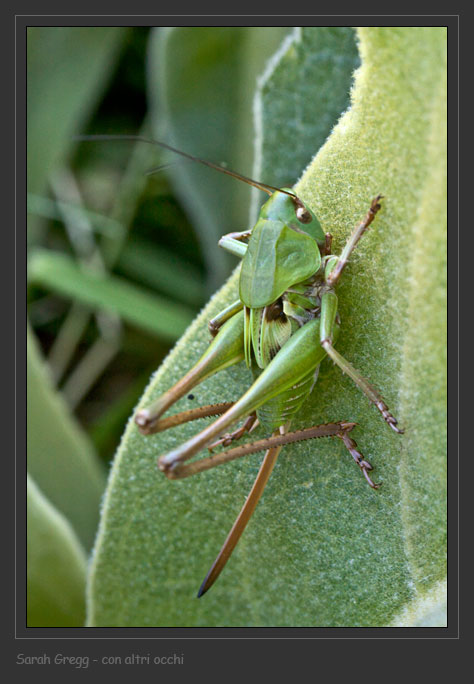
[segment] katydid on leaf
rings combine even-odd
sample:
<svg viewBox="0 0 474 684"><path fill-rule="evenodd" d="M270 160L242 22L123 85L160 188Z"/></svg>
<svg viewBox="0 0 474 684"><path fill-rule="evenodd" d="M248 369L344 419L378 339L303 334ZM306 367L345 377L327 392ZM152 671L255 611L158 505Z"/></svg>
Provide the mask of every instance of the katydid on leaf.
<svg viewBox="0 0 474 684"><path fill-rule="evenodd" d="M373 199L365 217L353 231L339 257L331 254L332 235L324 232L316 216L291 189L274 187L238 174L228 169L185 153L161 142L133 136L82 136L80 140L125 139L149 142L246 182L270 194L253 229L223 236L219 242L220 246L241 259L239 298L208 323L212 341L202 356L183 378L151 404L136 413L135 421L141 433L150 435L204 416L219 416L214 422L181 445L158 458L158 467L170 480L187 477L251 453L266 451L253 486L215 561L199 589L198 598L208 591L223 569L243 532L260 498L283 446L292 442L323 437L339 437L371 487L378 488L369 475L373 467L363 456L350 434L357 423L342 420L291 432L291 422L315 387L320 364L327 355L348 375L378 409L386 423L397 433L402 433L381 395L334 347L339 331L338 301L335 289L352 252L380 209L381 194ZM175 402L208 377L243 360L252 373L253 383L237 401L194 408L169 417L161 417ZM270 437L213 453L218 446L227 447L258 425L262 425ZM210 451L207 457L186 463L206 447ZM241 426L232 432L226 432L238 421L243 421Z"/></svg>

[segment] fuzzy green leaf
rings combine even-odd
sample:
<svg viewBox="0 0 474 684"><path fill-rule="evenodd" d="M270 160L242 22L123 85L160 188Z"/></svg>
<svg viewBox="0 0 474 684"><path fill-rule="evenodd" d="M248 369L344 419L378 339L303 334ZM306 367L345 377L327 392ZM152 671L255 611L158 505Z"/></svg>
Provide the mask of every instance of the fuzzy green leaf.
<svg viewBox="0 0 474 684"><path fill-rule="evenodd" d="M150 438L142 438L130 422L111 474L89 585L90 625L365 626L416 624L417 604L434 606L445 571L445 369L446 143L445 139L446 32L445 28L360 28L359 32L361 61L352 95L352 104L296 187L334 238L334 253L338 253L354 225L364 216L374 195L384 193L383 209L355 253L338 289L342 324L337 349L377 385L407 434L394 435L354 384L328 361L323 362L315 391L292 426L298 428L334 420L352 420L359 424L353 435L363 453L376 466L374 480L384 482L380 491L370 490L339 440L318 440L285 447L260 503L222 576L210 592L197 602L194 594L215 557L250 488L262 458L257 454L183 481L170 482L156 473L156 458L201 428L191 423ZM168 388L196 361L207 345L206 321L238 295L237 273L213 299L172 352L144 395L142 406ZM237 399L251 382L245 368L238 365L193 390L195 401L183 398L173 409ZM273 66L273 98L284 100L296 95L283 84L293 84L295 54L318 49L319 29L302 29ZM298 96L316 105L317 97L306 80ZM264 153L259 167L266 175L270 170ZM430 619L443 623L438 611L432 609ZM290 154L282 141L281 155ZM321 144L316 131L314 150Z"/></svg>
<svg viewBox="0 0 474 684"><path fill-rule="evenodd" d="M325 141L338 118L349 106L353 72L360 64L354 29L345 27L321 27L307 29L295 28L271 61L260 79L255 105L257 134L254 176L279 187L292 185ZM283 60L284 64L277 65Z"/></svg>
<svg viewBox="0 0 474 684"><path fill-rule="evenodd" d="M32 479L28 476L27 485L27 627L62 627L83 626L85 614L85 601L84 594L86 575L86 556L72 528L68 522L42 493Z"/></svg>

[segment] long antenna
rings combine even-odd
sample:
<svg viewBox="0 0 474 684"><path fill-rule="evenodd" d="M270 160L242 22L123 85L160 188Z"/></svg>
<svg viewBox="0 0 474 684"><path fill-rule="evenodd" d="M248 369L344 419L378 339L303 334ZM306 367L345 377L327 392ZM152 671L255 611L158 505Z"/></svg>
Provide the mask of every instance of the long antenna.
<svg viewBox="0 0 474 684"><path fill-rule="evenodd" d="M162 148L182 156L188 159L204 165L242 181L265 192L271 196L274 191L282 192L297 199L298 200L297 196L292 192L278 188L262 182L257 181L219 165L184 152L163 142L141 136L129 135L117 135L100 134L96 135L81 135L74 138L77 141L103 141L114 140L139 141L156 145Z"/></svg>

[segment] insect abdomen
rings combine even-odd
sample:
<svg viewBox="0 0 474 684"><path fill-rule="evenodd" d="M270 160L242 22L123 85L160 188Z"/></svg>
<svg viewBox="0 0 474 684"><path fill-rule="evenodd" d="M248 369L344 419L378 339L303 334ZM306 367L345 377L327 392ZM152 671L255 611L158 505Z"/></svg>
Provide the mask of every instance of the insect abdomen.
<svg viewBox="0 0 474 684"><path fill-rule="evenodd" d="M287 390L268 401L257 410L257 417L264 428L269 431L273 431L285 424L296 415L311 392L319 367L315 370L313 370L299 382Z"/></svg>

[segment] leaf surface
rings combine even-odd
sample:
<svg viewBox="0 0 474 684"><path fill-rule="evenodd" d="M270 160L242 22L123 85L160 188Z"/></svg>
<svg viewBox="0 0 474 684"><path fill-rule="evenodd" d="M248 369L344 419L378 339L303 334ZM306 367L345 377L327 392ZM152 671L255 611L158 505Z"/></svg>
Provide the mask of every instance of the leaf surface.
<svg viewBox="0 0 474 684"><path fill-rule="evenodd" d="M91 547L95 536L98 522L100 501L105 485L105 474L92 445L71 414L63 399L53 386L31 330L28 327L27 350L27 459L29 472L50 502L70 523L86 549Z"/></svg>
<svg viewBox="0 0 474 684"><path fill-rule="evenodd" d="M333 251L338 254L354 225L363 218L375 194L384 194L383 209L357 248L338 289L342 324L337 349L379 388L407 433L402 437L391 432L372 405L340 370L324 360L315 390L293 426L299 428L334 420L352 420L360 426L352 433L362 452L375 465L374 479L384 483L378 492L370 489L338 439L304 442L284 448L251 522L217 584L197 602L195 593L225 538L255 478L262 455L254 455L183 481L170 482L156 473L156 458L203 427L191 423L150 438L142 438L130 422L112 471L89 583L90 625L245 626L379 626L412 621L403 610L436 591L445 574L445 379L446 146L445 142L446 32L444 28L359 28L361 67L356 73L351 104L295 188L334 237ZM267 73L259 103L265 130L273 130L272 153L285 162L291 155L291 145L303 130L307 146L315 153L322 144L317 79L300 79L301 89L294 93L296 66L304 56L313 64L331 49L336 62L349 42L347 30L310 28L297 31ZM199 358L209 341L205 322L238 296L237 272L212 300L171 353L143 396L142 406L168 388ZM250 379L243 365L225 371L193 391L195 399L183 398L173 409L236 399L247 389ZM288 138L280 119L266 117L273 99L274 110L291 100L295 133ZM267 157L265 145L258 166L269 183L276 157ZM348 79L330 85L337 92L348 89ZM315 128L311 143L311 106Z"/></svg>
<svg viewBox="0 0 474 684"><path fill-rule="evenodd" d="M84 626L85 606L84 592L86 576L86 555L74 531L66 519L44 496L32 479L28 475L27 488L27 596L28 600L27 613L27 627L71 627Z"/></svg>

